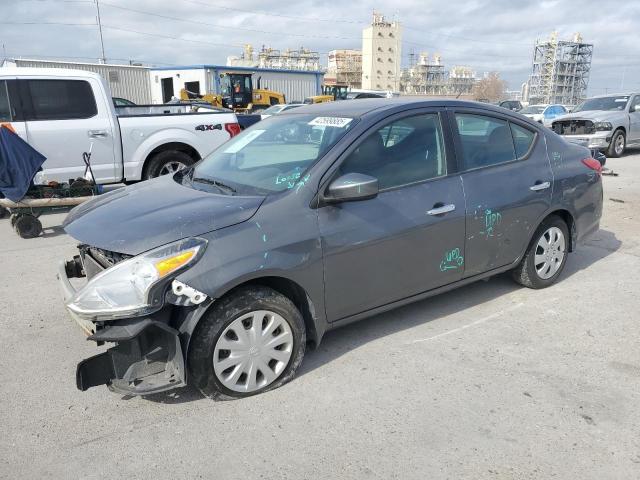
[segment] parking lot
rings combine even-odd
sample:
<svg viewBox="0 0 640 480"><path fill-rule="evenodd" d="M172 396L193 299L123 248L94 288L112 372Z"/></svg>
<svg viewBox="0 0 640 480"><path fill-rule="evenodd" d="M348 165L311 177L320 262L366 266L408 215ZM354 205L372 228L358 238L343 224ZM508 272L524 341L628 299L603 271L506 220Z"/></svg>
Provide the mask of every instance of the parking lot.
<svg viewBox="0 0 640 480"><path fill-rule="evenodd" d="M326 335L318 350L309 352L295 380L277 390L239 401L211 402L190 388L143 398L126 398L99 387L83 393L75 388L76 362L99 352L65 313L55 276L58 261L74 254L74 242L58 227L65 215L44 216L45 235L32 241L18 238L6 219L0 221L0 250L2 257L0 329L0 478L380 478L540 478L640 478L640 314L640 213L640 151L606 163L618 176L605 176L605 207L600 231L570 257L560 283L541 291L522 288L503 275L357 323Z"/></svg>

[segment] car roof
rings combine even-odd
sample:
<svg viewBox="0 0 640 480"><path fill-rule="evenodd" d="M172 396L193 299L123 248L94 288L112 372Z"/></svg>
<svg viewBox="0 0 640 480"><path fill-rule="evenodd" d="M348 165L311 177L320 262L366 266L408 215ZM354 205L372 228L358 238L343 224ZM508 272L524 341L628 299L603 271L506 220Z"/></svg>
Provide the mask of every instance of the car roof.
<svg viewBox="0 0 640 480"><path fill-rule="evenodd" d="M329 116L361 117L375 111L380 112L386 110L396 109L403 106L414 108L423 107L463 107L480 108L498 113L504 113L504 109L498 106L494 106L480 102L467 101L448 99L432 99L404 97L395 97L393 98L371 98L348 100L343 100L305 105L296 109L290 113L285 111L283 115L313 114Z"/></svg>

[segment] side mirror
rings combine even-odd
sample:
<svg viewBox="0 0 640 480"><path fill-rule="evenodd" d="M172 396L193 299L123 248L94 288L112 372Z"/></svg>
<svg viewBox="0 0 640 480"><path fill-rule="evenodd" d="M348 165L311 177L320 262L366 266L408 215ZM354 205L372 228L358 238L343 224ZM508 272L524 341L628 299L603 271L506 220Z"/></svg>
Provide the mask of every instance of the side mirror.
<svg viewBox="0 0 640 480"><path fill-rule="evenodd" d="M640 104L635 104L637 105L632 105L630 109L630 113L632 113L640 111Z"/></svg>
<svg viewBox="0 0 640 480"><path fill-rule="evenodd" d="M376 197L378 193L378 179L365 174L353 173L348 173L332 181L327 188L323 201L328 204L338 203L352 201L357 201L369 199Z"/></svg>

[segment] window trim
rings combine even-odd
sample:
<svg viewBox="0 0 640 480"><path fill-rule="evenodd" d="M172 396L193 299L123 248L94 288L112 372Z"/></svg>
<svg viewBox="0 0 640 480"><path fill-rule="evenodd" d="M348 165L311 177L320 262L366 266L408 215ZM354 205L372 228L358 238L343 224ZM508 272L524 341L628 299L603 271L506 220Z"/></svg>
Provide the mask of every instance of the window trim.
<svg viewBox="0 0 640 480"><path fill-rule="evenodd" d="M369 134L397 121L410 117L428 114L434 114L438 116L440 122L443 139L446 173L440 176L399 185L379 190L379 193L384 193L402 188L409 187L446 178L458 174L456 168L453 142L450 127L447 121L445 108L433 106L435 107L420 107L391 114L369 126L361 133L339 154L337 159L325 170L319 182L318 193L323 192L335 178L342 163L365 141Z"/></svg>
<svg viewBox="0 0 640 480"><path fill-rule="evenodd" d="M504 114L487 110L464 107L462 108L446 108L449 115L449 126L452 135L456 160L457 173L460 174L486 169L528 160L531 156L533 151L537 145L540 134L539 130L533 128L528 123ZM523 155L507 162L503 162L494 164L471 168L466 168L464 164L464 152L455 116L457 114L466 114L493 118L517 125L534 133L534 138L527 152ZM514 154L516 154L513 135L509 124L514 150Z"/></svg>

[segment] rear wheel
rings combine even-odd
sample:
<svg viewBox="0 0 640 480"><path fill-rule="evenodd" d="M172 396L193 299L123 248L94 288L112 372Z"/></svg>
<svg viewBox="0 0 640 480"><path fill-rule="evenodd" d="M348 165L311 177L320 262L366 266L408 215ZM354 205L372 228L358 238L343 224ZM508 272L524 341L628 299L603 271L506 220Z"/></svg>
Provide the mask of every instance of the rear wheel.
<svg viewBox="0 0 640 480"><path fill-rule="evenodd" d="M213 399L225 400L253 395L278 387L292 379L305 353L306 336L303 318L291 300L270 288L257 286L242 288L216 303L201 321L193 335L188 356L189 371L193 383L205 395Z"/></svg>
<svg viewBox="0 0 640 480"><path fill-rule="evenodd" d="M178 171L195 163L195 160L187 154L183 152L175 150L167 150L158 153L151 158L145 168L143 180L154 178L164 175L172 175Z"/></svg>
<svg viewBox="0 0 640 480"><path fill-rule="evenodd" d="M624 153L626 146L626 138L624 132L621 130L616 130L613 135L611 142L607 150L607 156L614 158L620 157Z"/></svg>
<svg viewBox="0 0 640 480"><path fill-rule="evenodd" d="M569 236L567 225L560 217L554 215L545 219L536 231L530 244L526 251L524 256L519 265L512 272L515 281L527 287L537 289L544 288L556 282L565 266L568 252Z"/></svg>

